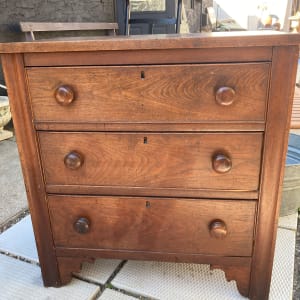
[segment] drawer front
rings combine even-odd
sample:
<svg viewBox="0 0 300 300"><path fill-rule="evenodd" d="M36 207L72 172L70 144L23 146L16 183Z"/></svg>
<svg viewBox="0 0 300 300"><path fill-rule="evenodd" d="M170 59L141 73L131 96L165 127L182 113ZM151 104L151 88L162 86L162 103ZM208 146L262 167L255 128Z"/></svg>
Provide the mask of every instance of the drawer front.
<svg viewBox="0 0 300 300"><path fill-rule="evenodd" d="M151 122L172 123L227 121L263 121L265 117L266 100L269 77L269 63L251 64L195 65L163 66L91 67L59 68L28 68L27 72L30 94L35 120L42 121L87 122L102 123L108 122L131 123L147 123Z"/></svg>
<svg viewBox="0 0 300 300"><path fill-rule="evenodd" d="M55 246L60 247L100 249L115 249L145 251L172 252L218 255L243 256L251 256L254 226L255 209L256 205L254 201L234 201L210 200L154 198L104 197L82 197L60 196L49 196L49 207Z"/></svg>
<svg viewBox="0 0 300 300"><path fill-rule="evenodd" d="M258 189L261 159L262 133L239 133L223 134L219 133L203 134L198 133L192 134L142 133L69 133L39 132L39 138L46 185L79 185L125 187L170 188L193 189L214 189L254 191Z"/></svg>

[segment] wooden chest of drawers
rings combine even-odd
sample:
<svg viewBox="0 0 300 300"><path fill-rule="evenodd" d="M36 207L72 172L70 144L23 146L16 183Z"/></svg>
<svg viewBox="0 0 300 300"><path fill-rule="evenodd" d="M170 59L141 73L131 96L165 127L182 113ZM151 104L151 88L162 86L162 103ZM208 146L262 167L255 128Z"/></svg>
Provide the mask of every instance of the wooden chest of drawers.
<svg viewBox="0 0 300 300"><path fill-rule="evenodd" d="M0 51L8 89L24 176L45 286L59 286L67 283L85 260L90 261L97 257L203 263L223 269L228 280L235 280L240 293L252 299L268 299L280 196L298 54L299 35L262 33L231 34L221 34L125 37L75 41L45 41L26 43L0 44Z"/></svg>

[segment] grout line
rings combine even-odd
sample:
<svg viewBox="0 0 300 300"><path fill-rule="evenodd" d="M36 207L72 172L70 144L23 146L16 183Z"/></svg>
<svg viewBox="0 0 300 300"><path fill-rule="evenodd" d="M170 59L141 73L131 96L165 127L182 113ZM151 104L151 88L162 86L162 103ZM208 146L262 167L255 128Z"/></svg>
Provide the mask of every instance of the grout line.
<svg viewBox="0 0 300 300"><path fill-rule="evenodd" d="M294 228L282 226L278 226L278 228L287 230L295 232L297 232L297 228Z"/></svg>
<svg viewBox="0 0 300 300"><path fill-rule="evenodd" d="M111 284L111 282L117 275L121 270L127 261L128 260L125 260L123 261L119 264L111 275L108 279L105 284L105 286Z"/></svg>
<svg viewBox="0 0 300 300"><path fill-rule="evenodd" d="M93 279L82 277L79 275L72 273L72 277L77 279L91 284L96 285L100 287L100 290L103 290L104 289L104 285L100 283L93 280Z"/></svg>
<svg viewBox="0 0 300 300"><path fill-rule="evenodd" d="M12 217L2 225L1 224L0 230L0 234L4 232L10 228L23 219L30 214L28 207ZM19 255L16 255L7 251L4 251L0 249L0 254L16 259L20 261L32 264L37 266L41 266L38 264L40 263L35 261L24 257Z"/></svg>
<svg viewBox="0 0 300 300"><path fill-rule="evenodd" d="M112 274L109 278L105 284L103 292L107 288L121 293L134 298L142 300L154 300L153 298L149 298L142 296L141 295L126 291L127 290L116 288L118 287L113 286L112 281L117 275L121 270L127 261L128 260L125 260L120 263Z"/></svg>
<svg viewBox="0 0 300 300"><path fill-rule="evenodd" d="M13 254L9 252L0 250L0 254L16 259L20 261L32 264L38 266L40 266L39 262L37 262L33 260L26 258L23 257L18 255Z"/></svg>
<svg viewBox="0 0 300 300"><path fill-rule="evenodd" d="M103 287L100 283L100 286L98 285L96 286L99 286L100 288L98 292L93 296L92 300L96 300L97 299L102 295L103 291Z"/></svg>
<svg viewBox="0 0 300 300"><path fill-rule="evenodd" d="M139 294L134 293L130 292L127 291L123 289L117 288L110 284L109 288L108 286L107 288L118 292L125 295L132 297L136 299L145 300L158 300L154 298L150 298L148 297L142 296Z"/></svg>
<svg viewBox="0 0 300 300"><path fill-rule="evenodd" d="M24 209L20 212L13 216L0 226L0 234L2 233L20 221L28 215L29 215L29 209L27 208L25 209Z"/></svg>

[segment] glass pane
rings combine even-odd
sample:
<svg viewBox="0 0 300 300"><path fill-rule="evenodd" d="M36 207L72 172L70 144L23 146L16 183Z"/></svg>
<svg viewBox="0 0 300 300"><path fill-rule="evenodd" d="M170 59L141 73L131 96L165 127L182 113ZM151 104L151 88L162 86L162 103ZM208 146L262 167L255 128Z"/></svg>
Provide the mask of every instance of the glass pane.
<svg viewBox="0 0 300 300"><path fill-rule="evenodd" d="M165 11L166 9L166 0L130 0L131 10L131 11L135 12L154 11Z"/></svg>

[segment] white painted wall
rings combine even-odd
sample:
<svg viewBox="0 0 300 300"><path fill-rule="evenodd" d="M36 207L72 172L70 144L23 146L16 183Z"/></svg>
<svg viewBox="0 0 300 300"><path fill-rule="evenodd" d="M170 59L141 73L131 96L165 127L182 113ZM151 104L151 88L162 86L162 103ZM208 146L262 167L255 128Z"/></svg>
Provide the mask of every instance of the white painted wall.
<svg viewBox="0 0 300 300"><path fill-rule="evenodd" d="M254 16L261 17L261 12L257 9L258 5L262 4L266 4L268 7L267 13L276 15L279 17L281 25L283 26L285 18L286 11L288 0L267 0L263 1L259 0L249 0L245 1L237 0L214 0L214 6L217 14L218 10L215 8L219 5L227 14L218 14L219 19L223 19L229 16L235 20L241 26L246 29L248 24L248 16Z"/></svg>

